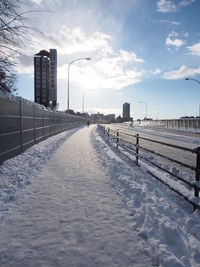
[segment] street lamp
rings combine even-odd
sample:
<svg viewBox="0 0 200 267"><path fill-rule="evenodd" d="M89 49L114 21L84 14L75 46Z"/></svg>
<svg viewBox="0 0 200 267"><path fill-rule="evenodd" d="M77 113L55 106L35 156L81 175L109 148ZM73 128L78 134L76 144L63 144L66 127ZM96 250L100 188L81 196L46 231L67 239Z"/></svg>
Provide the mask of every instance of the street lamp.
<svg viewBox="0 0 200 267"><path fill-rule="evenodd" d="M185 78L185 80L192 80L200 84L200 81L197 80L192 78Z"/></svg>
<svg viewBox="0 0 200 267"><path fill-rule="evenodd" d="M147 120L147 103L140 101L138 102L144 104L145 104L145 113L146 113L145 117Z"/></svg>
<svg viewBox="0 0 200 267"><path fill-rule="evenodd" d="M197 82L199 85L200 83L200 81L192 78L185 78L185 80L191 80ZM199 118L200 116L200 101L199 103Z"/></svg>
<svg viewBox="0 0 200 267"><path fill-rule="evenodd" d="M87 89L89 90L85 90L83 93L82 104L82 113L84 113L84 101L86 92L93 90L94 89Z"/></svg>
<svg viewBox="0 0 200 267"><path fill-rule="evenodd" d="M68 64L68 96L67 109L69 113L69 74L70 66L75 62L81 60L91 60L91 58L80 58L76 59L72 61Z"/></svg>

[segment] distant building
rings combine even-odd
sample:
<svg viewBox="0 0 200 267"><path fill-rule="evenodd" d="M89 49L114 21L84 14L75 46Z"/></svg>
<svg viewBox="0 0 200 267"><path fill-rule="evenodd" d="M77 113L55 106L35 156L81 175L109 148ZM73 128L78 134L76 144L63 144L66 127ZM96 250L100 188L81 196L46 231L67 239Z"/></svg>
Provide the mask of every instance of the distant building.
<svg viewBox="0 0 200 267"><path fill-rule="evenodd" d="M120 123L123 122L123 118L122 120L121 116L119 116L116 118L116 122Z"/></svg>
<svg viewBox="0 0 200 267"><path fill-rule="evenodd" d="M125 121L129 121L130 119L130 104L128 103L124 103L123 106L123 120Z"/></svg>
<svg viewBox="0 0 200 267"><path fill-rule="evenodd" d="M115 122L115 114L107 114L109 115L105 115L104 118L107 123L110 123Z"/></svg>
<svg viewBox="0 0 200 267"><path fill-rule="evenodd" d="M47 107L52 106L53 108L56 107L57 101L57 54L56 49L50 49L50 54L47 50L42 50L34 56L34 84L35 102L45 106Z"/></svg>
<svg viewBox="0 0 200 267"><path fill-rule="evenodd" d="M98 112L97 114L91 114L91 118L95 121L102 121L104 117L104 115Z"/></svg>

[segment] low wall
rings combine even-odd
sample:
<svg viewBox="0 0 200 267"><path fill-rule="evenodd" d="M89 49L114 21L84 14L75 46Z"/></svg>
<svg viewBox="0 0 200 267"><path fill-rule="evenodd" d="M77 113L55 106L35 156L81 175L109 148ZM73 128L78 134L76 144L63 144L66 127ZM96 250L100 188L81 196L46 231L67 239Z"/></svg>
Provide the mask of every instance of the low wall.
<svg viewBox="0 0 200 267"><path fill-rule="evenodd" d="M181 119L163 120L154 120L149 122L150 127L151 126L155 126L163 128L181 129L188 130L200 131L200 118L183 118L185 119Z"/></svg>
<svg viewBox="0 0 200 267"><path fill-rule="evenodd" d="M46 110L43 106L28 103L22 100L18 101L11 100L0 97L0 164L7 159L15 156L23 152L28 148L37 143L53 135L57 134L66 130L80 125L83 125L87 122L84 118L73 115L68 114L59 112L54 112Z"/></svg>

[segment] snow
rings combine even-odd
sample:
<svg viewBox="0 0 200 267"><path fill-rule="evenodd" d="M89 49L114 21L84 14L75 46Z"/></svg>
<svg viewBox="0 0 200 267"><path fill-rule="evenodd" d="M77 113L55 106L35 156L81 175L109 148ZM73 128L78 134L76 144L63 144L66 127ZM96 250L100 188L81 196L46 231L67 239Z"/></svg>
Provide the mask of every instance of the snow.
<svg viewBox="0 0 200 267"><path fill-rule="evenodd" d="M100 144L94 146L99 147L98 154L100 159L108 168L113 186L122 200L128 207L133 218L133 230L149 242L154 247L161 266L200 266L200 238L199 211L192 212L192 207L183 199L171 191L165 186L148 174L146 168L134 166L132 162L128 161L124 157L122 162L122 157L116 149L110 146L99 136L95 142ZM155 167L152 171L156 172ZM116 155L113 157L113 152Z"/></svg>
<svg viewBox="0 0 200 267"><path fill-rule="evenodd" d="M138 125L141 127L149 127L161 129L165 129L169 130L182 132L195 133L200 133L200 129L197 127L182 127L184 126L176 127L168 126L160 124L155 124L158 122L154 121L143 121L139 122L135 121L133 126ZM127 125L132 125L132 123L123 123ZM175 119L175 121L178 120L182 121L180 120L182 119ZM195 118L192 118L191 120L195 120ZM190 120L190 119L186 119L186 121L189 120ZM184 118L183 120L185 120Z"/></svg>
<svg viewBox="0 0 200 267"><path fill-rule="evenodd" d="M8 160L3 163L0 167L0 224L2 220L10 210L10 204L15 201L24 191L27 185L31 184L34 179L41 170L46 164L56 151L56 149L74 132L78 129L73 129L66 132L61 133L46 140L40 143L35 145L16 157Z"/></svg>
<svg viewBox="0 0 200 267"><path fill-rule="evenodd" d="M200 266L200 227L199 222L200 214L198 210L192 213L192 206L148 174L145 166L135 166L105 141L95 127L86 127L76 130L71 130L48 139L32 147L20 155L3 163L0 168L0 266L156 266Z"/></svg>

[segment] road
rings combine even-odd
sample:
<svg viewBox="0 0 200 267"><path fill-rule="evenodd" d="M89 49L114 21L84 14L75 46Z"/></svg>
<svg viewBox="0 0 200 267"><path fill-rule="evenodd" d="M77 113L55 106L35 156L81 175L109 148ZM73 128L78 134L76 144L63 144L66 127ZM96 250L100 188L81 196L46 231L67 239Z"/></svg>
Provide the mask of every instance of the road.
<svg viewBox="0 0 200 267"><path fill-rule="evenodd" d="M183 132L179 133L178 131L173 133L167 130L161 129L163 130L149 128L147 127L131 126L124 124L114 124L110 125L110 129L118 130L122 132L134 135L139 134L140 137L147 138L153 140L183 147L187 148L194 149L200 145L200 140L199 136L195 137L188 136L188 134L184 134ZM195 167L196 165L196 155L190 152L159 144L149 141L140 139L140 146L154 151L158 153L192 166ZM121 137L122 137L129 141L133 142L135 145L136 137L126 136L121 133Z"/></svg>

